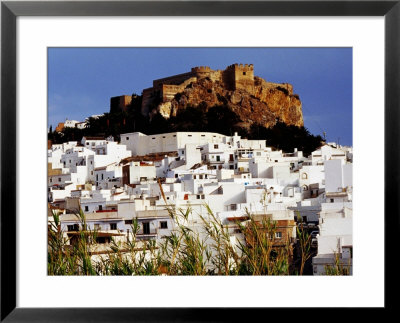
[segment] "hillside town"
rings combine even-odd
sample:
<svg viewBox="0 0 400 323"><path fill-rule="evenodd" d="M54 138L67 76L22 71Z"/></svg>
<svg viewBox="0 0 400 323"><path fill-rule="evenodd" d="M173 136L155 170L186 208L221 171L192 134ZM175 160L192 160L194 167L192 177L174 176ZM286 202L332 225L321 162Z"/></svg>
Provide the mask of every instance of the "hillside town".
<svg viewBox="0 0 400 323"><path fill-rule="evenodd" d="M204 233L203 220L210 217L210 211L228 231L233 247L243 240L243 233L238 223L245 225L250 218L256 221L268 219L276 223L274 242L276 247L282 244L289 245L295 250L298 242L298 226L304 228L310 236L312 255L309 260L311 275L325 275L327 267L338 261L352 273L352 148L334 143L324 143L307 157L297 149L289 153L271 148L265 140L251 140L243 138L236 133L230 136L212 132L174 132L149 135L140 132L120 133L119 143L111 136L106 138L85 136L81 140L49 145L48 150L48 184L49 224L53 221L54 212L59 213L60 231L71 246L79 239L80 230L96 230L97 249L93 252L93 256L110 253L113 242L129 241L132 237L132 223L136 220L140 227L134 238L140 242L153 241L157 244L177 229L176 219L171 216L169 209L185 213L188 209L187 225L195 232ZM80 209L85 215L85 229L77 214ZM75 127L81 126L76 122Z"/></svg>

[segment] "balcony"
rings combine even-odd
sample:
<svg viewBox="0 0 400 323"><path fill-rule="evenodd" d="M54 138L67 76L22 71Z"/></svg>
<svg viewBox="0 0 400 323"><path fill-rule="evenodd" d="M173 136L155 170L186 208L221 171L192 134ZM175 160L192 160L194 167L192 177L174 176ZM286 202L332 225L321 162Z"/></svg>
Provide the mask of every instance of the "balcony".
<svg viewBox="0 0 400 323"><path fill-rule="evenodd" d="M158 231L157 229L151 229L153 230L142 232L144 231L139 231L139 233L137 233L136 238L139 240L148 240L153 239L157 237Z"/></svg>

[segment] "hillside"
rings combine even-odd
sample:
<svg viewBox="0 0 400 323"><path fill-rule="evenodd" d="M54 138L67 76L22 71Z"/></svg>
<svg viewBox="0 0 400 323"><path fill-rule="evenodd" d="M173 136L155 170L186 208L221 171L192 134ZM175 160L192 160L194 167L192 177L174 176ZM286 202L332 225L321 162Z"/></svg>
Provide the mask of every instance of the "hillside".
<svg viewBox="0 0 400 323"><path fill-rule="evenodd" d="M222 105L226 106L238 116L240 126L249 129L252 124L261 125L268 128L274 126L278 120L288 125L303 126L303 119L301 102L299 96L293 93L293 86L287 83L272 83L254 75L253 65L234 64L221 71L215 71L207 67L192 68L191 72L153 81L153 87L143 91L143 100L141 109L143 116L151 118L159 113L166 119L177 116L180 110L184 109L188 106L202 106L207 111L212 107Z"/></svg>

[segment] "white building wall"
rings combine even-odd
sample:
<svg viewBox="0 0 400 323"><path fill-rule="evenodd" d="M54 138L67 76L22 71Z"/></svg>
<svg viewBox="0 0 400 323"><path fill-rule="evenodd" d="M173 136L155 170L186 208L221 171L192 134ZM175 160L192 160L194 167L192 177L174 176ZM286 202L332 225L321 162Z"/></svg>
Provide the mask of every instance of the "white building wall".
<svg viewBox="0 0 400 323"><path fill-rule="evenodd" d="M152 180L156 178L156 170L154 165L150 165L142 166L141 167L140 162L131 162L130 165L130 184L139 183L141 178L145 178L148 180Z"/></svg>
<svg viewBox="0 0 400 323"><path fill-rule="evenodd" d="M343 186L343 173L342 169L343 161L341 160L327 160L324 165L325 177L325 186L326 192L337 192L342 190Z"/></svg>
<svg viewBox="0 0 400 323"><path fill-rule="evenodd" d="M343 187L352 187L353 185L353 180L352 182L353 177L352 173L353 164L349 163L343 165Z"/></svg>
<svg viewBox="0 0 400 323"><path fill-rule="evenodd" d="M196 148L199 146L196 144L186 144L185 147L185 156L184 156L186 163L186 168L189 169L196 164L202 163L201 162L201 153L199 148Z"/></svg>

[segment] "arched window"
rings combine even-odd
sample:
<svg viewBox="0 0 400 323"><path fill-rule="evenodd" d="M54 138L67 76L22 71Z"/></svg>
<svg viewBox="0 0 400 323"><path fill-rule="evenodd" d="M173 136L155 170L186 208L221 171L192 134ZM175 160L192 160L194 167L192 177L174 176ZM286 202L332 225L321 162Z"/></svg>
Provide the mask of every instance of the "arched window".
<svg viewBox="0 0 400 323"><path fill-rule="evenodd" d="M303 185L302 189L303 187L303 191L308 191L308 186L307 185Z"/></svg>
<svg viewBox="0 0 400 323"><path fill-rule="evenodd" d="M308 177L307 173L302 173L302 179L308 179Z"/></svg>

